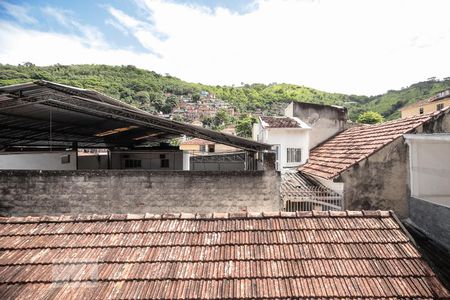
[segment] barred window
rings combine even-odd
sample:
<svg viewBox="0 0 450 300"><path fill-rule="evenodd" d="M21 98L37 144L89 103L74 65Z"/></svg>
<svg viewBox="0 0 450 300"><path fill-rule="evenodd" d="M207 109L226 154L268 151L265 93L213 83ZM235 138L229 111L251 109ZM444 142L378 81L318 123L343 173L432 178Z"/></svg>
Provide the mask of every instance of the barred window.
<svg viewBox="0 0 450 300"><path fill-rule="evenodd" d="M439 103L441 104L437 104L437 110L440 110L444 108L444 103Z"/></svg>
<svg viewBox="0 0 450 300"><path fill-rule="evenodd" d="M421 107L419 109L419 114L423 114L424 113L424 109L425 108Z"/></svg>
<svg viewBox="0 0 450 300"><path fill-rule="evenodd" d="M301 149L299 148L287 148L287 161L288 163L297 162L301 162Z"/></svg>

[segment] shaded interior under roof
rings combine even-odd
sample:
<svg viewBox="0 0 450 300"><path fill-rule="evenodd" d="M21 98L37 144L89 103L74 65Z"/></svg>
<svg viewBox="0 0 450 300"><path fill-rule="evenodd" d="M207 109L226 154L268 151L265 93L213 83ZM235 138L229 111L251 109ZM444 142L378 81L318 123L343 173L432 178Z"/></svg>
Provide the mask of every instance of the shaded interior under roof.
<svg viewBox="0 0 450 300"><path fill-rule="evenodd" d="M135 147L150 142L159 142L184 135L195 137L251 151L259 151L270 149L270 146L243 138L155 116L100 93L44 81L0 87L0 149L17 146L42 147L70 147L76 142L78 147L90 148Z"/></svg>

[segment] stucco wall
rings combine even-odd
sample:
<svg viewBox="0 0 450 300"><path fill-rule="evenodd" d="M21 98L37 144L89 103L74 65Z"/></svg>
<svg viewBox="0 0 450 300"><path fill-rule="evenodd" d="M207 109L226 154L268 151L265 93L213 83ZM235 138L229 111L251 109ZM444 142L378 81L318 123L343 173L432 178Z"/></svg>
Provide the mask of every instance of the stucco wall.
<svg viewBox="0 0 450 300"><path fill-rule="evenodd" d="M406 187L407 175L407 147L401 137L365 160L351 168L341 174L342 179L344 183L344 201L345 209L354 210L358 210L362 209L367 210L394 210L397 215L404 218L408 214L406 201L407 193Z"/></svg>
<svg viewBox="0 0 450 300"><path fill-rule="evenodd" d="M309 145L310 149L316 146L331 137L345 129L345 127L347 120L347 110L344 108L340 108L331 106L307 103L292 102L285 110L285 115L293 117L297 117L313 128L310 133L310 140Z"/></svg>
<svg viewBox="0 0 450 300"><path fill-rule="evenodd" d="M219 172L197 171L155 171L113 170L63 171L0 171L0 215L51 215L89 213L103 214L108 213L123 213L208 212L233 212L245 209L249 211L274 211L280 209L279 187L280 177L274 170L274 162L266 159L266 165L271 168L264 171L241 171Z"/></svg>

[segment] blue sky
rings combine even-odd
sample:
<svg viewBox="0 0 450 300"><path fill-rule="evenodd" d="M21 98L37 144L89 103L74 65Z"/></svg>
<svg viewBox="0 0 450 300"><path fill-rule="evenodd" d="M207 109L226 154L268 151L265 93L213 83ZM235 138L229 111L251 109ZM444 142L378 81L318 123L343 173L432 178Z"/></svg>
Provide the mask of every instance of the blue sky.
<svg viewBox="0 0 450 300"><path fill-rule="evenodd" d="M38 65L96 63L115 65L134 65L164 74L169 73L185 80L210 84L227 84L284 82L309 86L328 91L372 95L399 88L434 76L441 78L450 76L450 23L447 16L450 6L450 1L442 0L259 0L252 1L164 0L60 1L52 0L0 0L0 63L18 64L29 61Z"/></svg>

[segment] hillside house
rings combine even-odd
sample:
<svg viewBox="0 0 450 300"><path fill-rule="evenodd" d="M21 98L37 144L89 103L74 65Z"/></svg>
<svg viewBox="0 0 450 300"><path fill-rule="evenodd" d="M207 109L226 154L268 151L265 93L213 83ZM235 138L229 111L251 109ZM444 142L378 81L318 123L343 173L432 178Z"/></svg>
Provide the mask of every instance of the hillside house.
<svg viewBox="0 0 450 300"><path fill-rule="evenodd" d="M410 192L407 187L408 177L408 150L403 134L436 133L450 132L450 109L429 114L406 118L373 125L368 125L347 129L314 148L310 152L309 159L307 163L299 168L300 172L312 176L322 184L344 196L343 209L393 209L400 217L405 217L409 214L407 201Z"/></svg>
<svg viewBox="0 0 450 300"><path fill-rule="evenodd" d="M445 90L432 97L404 107L400 109L402 119L403 118L420 115L427 114L444 109L450 106L450 90Z"/></svg>
<svg viewBox="0 0 450 300"><path fill-rule="evenodd" d="M3 253L0 258L0 298L5 299L256 299L448 299L450 294L424 259L407 232L392 212L381 211L349 212L336 212L175 214L95 215L0 218L0 243Z"/></svg>
<svg viewBox="0 0 450 300"><path fill-rule="evenodd" d="M280 117L260 116L257 123L254 124L252 132L253 140L272 145L273 149L276 154L276 158L277 170L283 170L296 167L306 162L308 158L309 146L309 132L311 128L305 123L299 119L294 117Z"/></svg>

